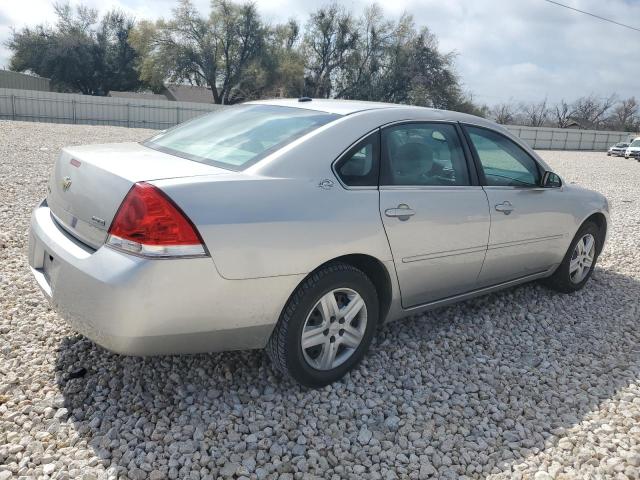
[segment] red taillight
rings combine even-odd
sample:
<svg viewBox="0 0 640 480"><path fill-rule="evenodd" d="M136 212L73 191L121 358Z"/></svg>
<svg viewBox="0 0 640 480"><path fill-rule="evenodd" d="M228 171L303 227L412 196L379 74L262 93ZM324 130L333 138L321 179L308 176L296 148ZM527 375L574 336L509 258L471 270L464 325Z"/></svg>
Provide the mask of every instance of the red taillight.
<svg viewBox="0 0 640 480"><path fill-rule="evenodd" d="M149 256L159 257L204 255L206 252L201 238L194 226L181 210L176 206L174 202L156 187L147 183L141 182L135 184L128 193L117 212L109 229L107 243L112 246L129 252Z"/></svg>

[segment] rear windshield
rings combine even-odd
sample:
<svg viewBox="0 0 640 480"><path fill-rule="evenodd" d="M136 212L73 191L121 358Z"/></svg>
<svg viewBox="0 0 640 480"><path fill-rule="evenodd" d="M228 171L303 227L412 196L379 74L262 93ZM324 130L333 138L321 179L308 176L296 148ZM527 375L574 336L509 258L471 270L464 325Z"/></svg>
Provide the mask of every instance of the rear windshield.
<svg viewBox="0 0 640 480"><path fill-rule="evenodd" d="M340 117L337 115L305 109L267 105L241 105L232 107L226 107L207 115L194 119L155 136L144 142L145 146L188 159L233 170L242 170L303 135Z"/></svg>

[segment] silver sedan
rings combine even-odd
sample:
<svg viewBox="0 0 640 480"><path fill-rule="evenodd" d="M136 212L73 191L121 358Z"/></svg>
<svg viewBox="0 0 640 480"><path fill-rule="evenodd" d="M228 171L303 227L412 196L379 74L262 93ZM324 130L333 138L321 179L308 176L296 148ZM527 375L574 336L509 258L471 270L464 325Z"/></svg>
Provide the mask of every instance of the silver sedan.
<svg viewBox="0 0 640 480"><path fill-rule="evenodd" d="M320 386L339 379L362 359L378 326L382 323L528 281L543 279L548 286L563 292L577 291L587 283L606 239L609 222L608 202L601 194L564 183L533 150L498 125L478 117L447 111L369 102L306 99L251 102L217 111L161 133L144 142L64 148L52 171L46 199L34 210L31 224L29 258L32 271L43 292L73 328L108 349L123 354L142 355L266 348L276 368L305 385Z"/></svg>

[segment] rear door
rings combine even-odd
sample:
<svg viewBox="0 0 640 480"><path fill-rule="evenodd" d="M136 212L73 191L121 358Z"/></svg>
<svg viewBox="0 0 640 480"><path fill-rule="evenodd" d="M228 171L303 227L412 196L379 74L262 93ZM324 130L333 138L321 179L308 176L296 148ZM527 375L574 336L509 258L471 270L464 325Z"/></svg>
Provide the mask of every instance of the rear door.
<svg viewBox="0 0 640 480"><path fill-rule="evenodd" d="M533 157L513 141L500 133L490 129L467 125L464 128L474 155L479 166L479 173L488 198L491 216L491 232L485 261L479 280L479 286L487 286L545 271L561 261L566 243L563 239L567 225L572 225L574 221L568 213L557 207L562 203L562 188L541 188L542 169Z"/></svg>
<svg viewBox="0 0 640 480"><path fill-rule="evenodd" d="M474 176L475 172L467 161L457 125L452 123L421 122L392 125L382 130L380 197L380 212L391 248L400 286L403 307L407 308L473 290L484 259L489 233L489 212L486 195Z"/></svg>

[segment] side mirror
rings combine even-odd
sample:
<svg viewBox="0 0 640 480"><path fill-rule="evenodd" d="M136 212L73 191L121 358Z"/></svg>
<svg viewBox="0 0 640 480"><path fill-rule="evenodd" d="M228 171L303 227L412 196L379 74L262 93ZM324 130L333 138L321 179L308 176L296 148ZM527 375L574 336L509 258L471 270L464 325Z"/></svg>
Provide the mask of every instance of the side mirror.
<svg viewBox="0 0 640 480"><path fill-rule="evenodd" d="M545 188L558 188L562 186L562 182L559 176L553 172L549 171L545 171L542 178L541 186Z"/></svg>

